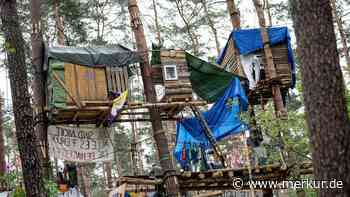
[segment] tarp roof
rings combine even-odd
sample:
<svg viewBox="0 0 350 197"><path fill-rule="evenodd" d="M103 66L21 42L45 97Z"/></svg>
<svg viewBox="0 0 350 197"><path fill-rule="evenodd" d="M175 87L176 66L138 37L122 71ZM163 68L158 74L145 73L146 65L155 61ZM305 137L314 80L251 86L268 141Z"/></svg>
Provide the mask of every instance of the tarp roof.
<svg viewBox="0 0 350 197"><path fill-rule="evenodd" d="M119 45L115 45L108 47L103 46L85 47L49 47L47 53L48 58L55 59L64 62L82 65L87 66L123 66L135 63L140 62L141 59L138 53L118 44Z"/></svg>
<svg viewBox="0 0 350 197"><path fill-rule="evenodd" d="M263 49L263 45L260 28L253 29L243 29L231 32L229 39L233 40L236 48L238 49L240 55L246 55L254 52L258 50ZM287 27L272 27L268 28L267 27L270 42L271 46L284 43L288 45L288 60L291 66L292 74L292 83L291 87L293 88L295 85L295 64L293 56L293 53L291 45L291 38ZM227 43L217 60L217 63L220 64L225 56L228 47Z"/></svg>

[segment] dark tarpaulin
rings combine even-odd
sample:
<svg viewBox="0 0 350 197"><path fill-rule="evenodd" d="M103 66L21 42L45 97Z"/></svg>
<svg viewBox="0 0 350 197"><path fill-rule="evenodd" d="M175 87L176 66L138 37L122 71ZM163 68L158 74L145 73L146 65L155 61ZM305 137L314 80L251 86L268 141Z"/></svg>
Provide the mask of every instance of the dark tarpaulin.
<svg viewBox="0 0 350 197"><path fill-rule="evenodd" d="M122 66L140 62L141 59L138 53L127 48L121 45L115 45L108 47L101 46L87 47L49 47L47 53L49 60L50 58L64 62L81 65L94 67L99 66Z"/></svg>
<svg viewBox="0 0 350 197"><path fill-rule="evenodd" d="M224 70L220 68L215 65L198 58L186 52L186 61L187 61L190 74L190 79L194 92L200 97L205 100L209 102L215 102L224 94L225 90L229 85L233 78L239 78L239 76L235 75Z"/></svg>

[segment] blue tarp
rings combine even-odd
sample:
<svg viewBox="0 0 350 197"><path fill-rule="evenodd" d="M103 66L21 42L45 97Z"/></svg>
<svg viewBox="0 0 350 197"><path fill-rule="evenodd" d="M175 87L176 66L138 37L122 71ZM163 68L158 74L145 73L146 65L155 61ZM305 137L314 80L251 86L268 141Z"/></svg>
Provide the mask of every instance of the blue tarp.
<svg viewBox="0 0 350 197"><path fill-rule="evenodd" d="M244 29L231 32L229 39L233 39L235 45L238 49L240 55L246 55L261 49L263 49L263 44L260 29ZM294 88L295 84L295 64L293 56L293 53L291 45L291 38L287 27L268 27L268 33L270 41L271 46L279 44L286 43L288 47L288 60L291 66L292 74L292 81L291 88ZM217 60L218 65L219 63L220 65L226 53L227 47L227 43L225 47L222 51L220 55Z"/></svg>
<svg viewBox="0 0 350 197"><path fill-rule="evenodd" d="M229 135L236 134L241 132L247 129L247 125L242 123L240 119L240 114L241 110L247 111L248 105L248 100L238 78L234 78L226 89L224 95L214 104L210 110L203 113L208 125L211 129L216 140L220 140ZM182 161L182 155L183 147L186 146L186 154L190 154L189 153L190 146L194 144L201 145L207 148L210 148L210 145L198 119L196 118L190 118L177 122L177 129L176 144L173 153L175 157L180 163L183 167L185 161ZM185 158L189 158L188 156Z"/></svg>

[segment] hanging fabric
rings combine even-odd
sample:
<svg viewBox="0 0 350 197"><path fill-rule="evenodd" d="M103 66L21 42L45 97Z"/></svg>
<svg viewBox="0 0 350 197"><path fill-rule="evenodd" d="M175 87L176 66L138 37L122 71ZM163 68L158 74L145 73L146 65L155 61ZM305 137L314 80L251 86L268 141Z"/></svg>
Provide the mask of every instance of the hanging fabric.
<svg viewBox="0 0 350 197"><path fill-rule="evenodd" d="M234 78L230 83L226 90L224 94L212 107L209 111L203 113L203 115L214 136L216 140L221 140L227 136L239 133L247 129L247 125L243 124L240 119L240 114L241 110L247 111L248 100L238 78ZM210 148L210 144L198 119L194 117L195 118L190 118L177 122L177 132L176 143L173 154L176 159L184 166L186 162L182 160L183 145L184 143L201 144L206 149ZM186 153L188 153L190 147L186 147Z"/></svg>
<svg viewBox="0 0 350 197"><path fill-rule="evenodd" d="M243 67L243 70L249 82L249 89L254 90L257 84L257 83L260 79L261 60L261 59L254 54L249 54L247 55L241 55L240 57L241 63Z"/></svg>

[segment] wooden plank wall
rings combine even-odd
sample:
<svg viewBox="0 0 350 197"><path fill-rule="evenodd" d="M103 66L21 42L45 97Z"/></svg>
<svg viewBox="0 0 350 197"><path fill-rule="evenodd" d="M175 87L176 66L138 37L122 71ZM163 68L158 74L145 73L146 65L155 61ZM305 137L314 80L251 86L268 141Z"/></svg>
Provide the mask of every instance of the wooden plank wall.
<svg viewBox="0 0 350 197"><path fill-rule="evenodd" d="M111 92L118 92L120 93L126 90L128 90L128 79L129 81L128 75L127 66L122 66L124 67L106 67L106 75L108 83L108 91Z"/></svg>
<svg viewBox="0 0 350 197"><path fill-rule="evenodd" d="M65 84L70 92L72 93L74 97L79 99L81 101L107 101L107 84L105 72L105 68L94 68L66 63L64 64L65 70ZM67 96L67 104L74 104L71 98Z"/></svg>
<svg viewBox="0 0 350 197"><path fill-rule="evenodd" d="M288 49L286 44L282 44L271 47L273 56L273 60L275 64L277 74L281 81L281 86L283 89L287 88L287 90L290 86L291 82L291 66L288 61ZM265 68L266 63L266 59L263 51L259 51L255 53L259 56L262 56L264 66Z"/></svg>
<svg viewBox="0 0 350 197"><path fill-rule="evenodd" d="M186 56L185 51L181 50L171 50L167 51L161 51L161 60L163 68L163 74L164 74L164 69L164 65L174 65L174 63L177 67L178 80L162 80L164 81L165 91L165 101L171 102L172 101L187 101L192 100L192 88L191 83L189 78L190 74L188 71L188 68L186 60ZM164 75L163 76L163 79L165 79Z"/></svg>

